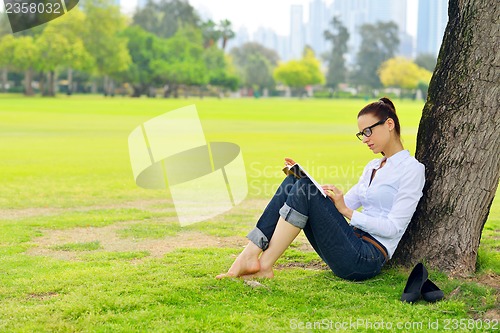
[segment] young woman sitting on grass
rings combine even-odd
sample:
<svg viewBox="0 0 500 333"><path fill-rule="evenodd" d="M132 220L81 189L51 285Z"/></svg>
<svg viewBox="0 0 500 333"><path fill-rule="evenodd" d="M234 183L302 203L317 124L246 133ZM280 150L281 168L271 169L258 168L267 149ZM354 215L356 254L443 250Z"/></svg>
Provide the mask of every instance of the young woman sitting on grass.
<svg viewBox="0 0 500 333"><path fill-rule="evenodd" d="M286 177L265 209L256 226L246 237L251 240L226 273L218 275L217 278L234 277L252 278L257 277L274 278L273 266L302 229L313 248L337 276L351 280L362 280L370 278L378 274L383 266L392 256L411 219L423 191L425 167L404 150L400 137L400 126L394 105L389 99L383 98L378 101L367 105L358 114L357 122L360 132L355 135L375 154L381 153L384 157L368 162L357 184L345 194L333 185L322 185L329 198L324 197L308 178L297 179L292 174ZM291 166L295 163L292 159L286 158L284 163ZM361 213L355 210L363 206Z"/></svg>

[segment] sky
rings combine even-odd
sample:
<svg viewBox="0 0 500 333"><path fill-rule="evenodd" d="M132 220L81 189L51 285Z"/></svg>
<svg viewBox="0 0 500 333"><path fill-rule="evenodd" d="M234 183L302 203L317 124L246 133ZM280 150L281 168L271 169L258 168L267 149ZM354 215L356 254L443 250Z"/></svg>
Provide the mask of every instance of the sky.
<svg viewBox="0 0 500 333"><path fill-rule="evenodd" d="M237 31L241 26L245 26L251 34L259 27L272 28L279 35L289 35L290 21L290 6L294 4L299 4L303 5L304 11L304 20L308 21L308 10L310 0L250 0L246 1L228 0L189 0L189 3L195 8L201 12L209 12L215 22L225 19L231 20L233 26L233 30ZM416 34L416 18L418 0L408 0L408 19L407 29L409 34L415 36ZM137 0L120 0L124 11L130 13L135 9ZM326 0L326 4L331 4L332 0Z"/></svg>

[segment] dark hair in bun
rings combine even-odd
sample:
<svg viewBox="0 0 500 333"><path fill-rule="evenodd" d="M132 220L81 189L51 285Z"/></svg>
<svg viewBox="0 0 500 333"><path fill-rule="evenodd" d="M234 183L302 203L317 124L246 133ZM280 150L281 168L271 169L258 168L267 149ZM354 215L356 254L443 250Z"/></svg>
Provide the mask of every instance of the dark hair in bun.
<svg viewBox="0 0 500 333"><path fill-rule="evenodd" d="M399 120L396 114L396 110L394 105L392 101L387 97L383 97L376 102L371 103L365 106L358 114L358 118L363 115L368 114L373 114L377 119L382 120L388 118L394 119L395 126L395 130L398 136L400 136L400 125Z"/></svg>

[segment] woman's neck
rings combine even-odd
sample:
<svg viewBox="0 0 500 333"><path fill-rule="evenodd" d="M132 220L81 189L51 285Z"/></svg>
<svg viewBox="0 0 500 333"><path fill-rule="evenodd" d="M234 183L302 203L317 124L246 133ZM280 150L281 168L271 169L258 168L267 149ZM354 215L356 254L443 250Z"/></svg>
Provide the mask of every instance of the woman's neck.
<svg viewBox="0 0 500 333"><path fill-rule="evenodd" d="M404 148L400 140L396 140L398 141L394 141L386 147L384 149L384 154L385 158L389 158L399 152L403 150L404 150Z"/></svg>

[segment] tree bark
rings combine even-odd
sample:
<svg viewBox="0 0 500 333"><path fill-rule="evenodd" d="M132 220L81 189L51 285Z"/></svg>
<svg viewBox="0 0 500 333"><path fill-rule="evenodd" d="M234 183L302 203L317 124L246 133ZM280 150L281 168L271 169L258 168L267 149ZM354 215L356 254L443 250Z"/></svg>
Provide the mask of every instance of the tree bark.
<svg viewBox="0 0 500 333"><path fill-rule="evenodd" d="M71 67L69 67L67 73L67 82L68 80L67 89L67 95L72 95L73 91L73 71Z"/></svg>
<svg viewBox="0 0 500 333"><path fill-rule="evenodd" d="M57 80L55 71L48 71L46 75L47 75L47 89L45 94L42 95L47 96L54 97L56 92L56 82Z"/></svg>
<svg viewBox="0 0 500 333"><path fill-rule="evenodd" d="M25 77L24 81L25 87L25 95L28 96L33 96L34 94L32 86L33 74L33 70L31 67L25 71Z"/></svg>
<svg viewBox="0 0 500 333"><path fill-rule="evenodd" d="M499 93L500 61L498 46L500 8L496 0L449 0L449 20L435 70L430 83L428 98L423 110L418 131L416 156L426 167L426 181L423 197L394 257L396 263L411 265L423 260L430 266L457 276L472 274L475 269L481 234L497 189L500 173L500 131Z"/></svg>
<svg viewBox="0 0 500 333"><path fill-rule="evenodd" d="M6 93L7 91L8 72L8 71L7 67L3 67L5 68L2 68L1 76L2 84L2 92Z"/></svg>
<svg viewBox="0 0 500 333"><path fill-rule="evenodd" d="M109 95L109 91L108 87L109 83L108 84L109 79L107 75L105 75L103 79L103 92L104 96L108 96Z"/></svg>

